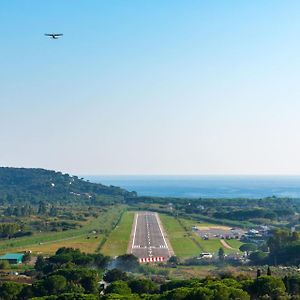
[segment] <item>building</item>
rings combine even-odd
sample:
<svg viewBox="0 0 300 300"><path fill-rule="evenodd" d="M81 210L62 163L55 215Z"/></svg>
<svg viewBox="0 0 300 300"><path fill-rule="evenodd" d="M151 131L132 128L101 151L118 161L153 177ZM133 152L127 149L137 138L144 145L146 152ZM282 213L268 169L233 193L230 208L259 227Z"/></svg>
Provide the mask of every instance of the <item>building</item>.
<svg viewBox="0 0 300 300"><path fill-rule="evenodd" d="M25 254L19 253L7 253L7 254L0 256L0 262L1 260L5 260L7 261L11 264L18 264L22 263L22 262L24 255Z"/></svg>

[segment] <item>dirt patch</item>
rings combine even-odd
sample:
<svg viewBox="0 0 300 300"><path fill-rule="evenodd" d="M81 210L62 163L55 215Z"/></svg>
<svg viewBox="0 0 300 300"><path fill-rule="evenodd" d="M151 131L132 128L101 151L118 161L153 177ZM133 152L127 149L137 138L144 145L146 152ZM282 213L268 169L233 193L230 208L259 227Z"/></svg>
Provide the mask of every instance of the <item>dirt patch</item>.
<svg viewBox="0 0 300 300"><path fill-rule="evenodd" d="M231 247L225 240L221 239L220 241L223 246L227 249L233 250L234 248Z"/></svg>
<svg viewBox="0 0 300 300"><path fill-rule="evenodd" d="M217 230L223 230L230 231L231 229L231 228L227 226L217 225L215 226L200 226L196 227L198 228L198 230L202 231Z"/></svg>

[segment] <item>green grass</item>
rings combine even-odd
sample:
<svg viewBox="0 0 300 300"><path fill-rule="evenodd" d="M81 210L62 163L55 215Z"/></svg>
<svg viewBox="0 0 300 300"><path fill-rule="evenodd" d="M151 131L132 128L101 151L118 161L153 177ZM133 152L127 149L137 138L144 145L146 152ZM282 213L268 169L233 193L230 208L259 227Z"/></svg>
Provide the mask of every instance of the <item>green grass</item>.
<svg viewBox="0 0 300 300"><path fill-rule="evenodd" d="M115 256L121 255L127 253L127 250L131 232L133 223L134 216L134 212L125 212L122 217L121 221L120 222L113 231L112 231L107 240L101 249L100 252L106 255Z"/></svg>
<svg viewBox="0 0 300 300"><path fill-rule="evenodd" d="M225 240L228 245L234 249L227 249L221 244L220 239L216 239L204 240L198 235L192 231L192 227L198 225L194 220L180 218L178 219L168 215L160 214L161 219L168 236L171 244L175 253L178 257L185 258L193 257L197 256L202 252L217 253L220 248L223 247L226 253L232 253L237 252L239 248L243 243L237 240ZM206 223L204 224L212 226L216 224L210 223Z"/></svg>
<svg viewBox="0 0 300 300"><path fill-rule="evenodd" d="M184 229L180 224L174 217L162 214L160 214L160 218L163 224L165 230L168 236L170 242L175 253L178 257L185 258L196 256L200 254L201 250L193 240L189 237Z"/></svg>
<svg viewBox="0 0 300 300"><path fill-rule="evenodd" d="M70 238L59 240L47 242L40 245L31 245L30 248L33 254L53 255L59 248L63 247L67 247L76 249L80 249L83 252L88 253L92 253L96 252L99 243L103 240L104 236L103 234L99 235L100 234L86 234L82 236L77 236ZM23 248L22 247L17 249L17 251L25 251L29 247Z"/></svg>
<svg viewBox="0 0 300 300"><path fill-rule="evenodd" d="M226 240L227 244L228 244L233 248L238 250L240 246L244 244L244 243L238 240L234 239L230 240Z"/></svg>
<svg viewBox="0 0 300 300"><path fill-rule="evenodd" d="M39 233L28 237L24 237L10 240L2 240L0 243L0 253L12 251L17 251L32 250L29 248L34 247L35 252L39 252L39 246L44 249L44 244L47 243L50 248L51 243L60 243L65 239L65 243L62 243L63 245L67 245L71 239L85 236L93 230L100 230L103 232L110 232L113 227L124 209L124 206L120 205L109 208L107 211L101 212L97 218L93 218L82 226L81 228L77 229L51 233Z"/></svg>
<svg viewBox="0 0 300 300"><path fill-rule="evenodd" d="M244 244L243 243L237 240L225 240L225 241L229 246L233 248L234 249L228 249L223 246L220 241L220 239L216 239L204 240L195 233L193 233L193 235L197 241L198 241L201 246L203 252L217 253L220 248L222 247L227 254L231 253L235 253L240 250L239 249L240 245Z"/></svg>

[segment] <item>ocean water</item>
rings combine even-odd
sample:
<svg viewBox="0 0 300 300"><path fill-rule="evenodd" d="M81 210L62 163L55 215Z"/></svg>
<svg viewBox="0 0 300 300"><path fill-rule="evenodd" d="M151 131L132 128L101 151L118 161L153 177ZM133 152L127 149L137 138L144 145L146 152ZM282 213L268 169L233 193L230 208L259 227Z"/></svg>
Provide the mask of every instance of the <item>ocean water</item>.
<svg viewBox="0 0 300 300"><path fill-rule="evenodd" d="M136 191L139 195L167 197L206 198L210 197L213 198L259 198L271 196L283 197L300 198L300 176L101 176L82 176L93 182L122 187L130 191Z"/></svg>

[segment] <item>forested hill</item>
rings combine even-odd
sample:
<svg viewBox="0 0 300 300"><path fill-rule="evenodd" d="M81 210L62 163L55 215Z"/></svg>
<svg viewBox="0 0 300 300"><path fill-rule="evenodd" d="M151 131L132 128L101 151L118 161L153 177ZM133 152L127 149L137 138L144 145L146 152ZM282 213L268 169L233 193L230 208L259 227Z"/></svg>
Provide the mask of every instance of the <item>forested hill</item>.
<svg viewBox="0 0 300 300"><path fill-rule="evenodd" d="M136 193L127 191L118 187L110 186L106 186L101 184L91 183L80 178L59 172L42 169L16 168L0 167L0 201L3 203L11 203L9 204L24 202L36 203L40 201L55 202L72 202L76 201L90 203L100 203L114 201L121 201L128 197L135 197Z"/></svg>

